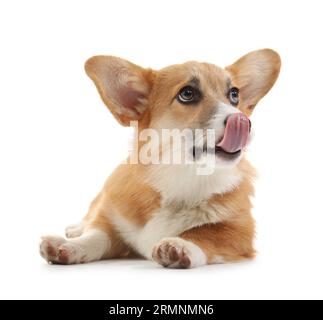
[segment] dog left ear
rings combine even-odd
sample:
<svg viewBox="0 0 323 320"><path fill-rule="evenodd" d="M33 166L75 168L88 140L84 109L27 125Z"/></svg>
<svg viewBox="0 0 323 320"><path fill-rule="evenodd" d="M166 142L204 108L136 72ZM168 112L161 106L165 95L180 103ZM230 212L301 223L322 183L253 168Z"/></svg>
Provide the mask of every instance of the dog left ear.
<svg viewBox="0 0 323 320"><path fill-rule="evenodd" d="M250 52L225 69L231 74L234 86L239 87L240 96L239 109L249 116L258 102L273 86L280 72L281 62L279 54L270 49L264 49L252 52Z"/></svg>
<svg viewBox="0 0 323 320"><path fill-rule="evenodd" d="M125 126L129 126L131 120L140 120L148 107L148 99L152 86L154 72L150 69L146 69L132 63L124 59L112 56L95 56L86 61L85 66L86 72L95 84L103 101L119 123Z"/></svg>

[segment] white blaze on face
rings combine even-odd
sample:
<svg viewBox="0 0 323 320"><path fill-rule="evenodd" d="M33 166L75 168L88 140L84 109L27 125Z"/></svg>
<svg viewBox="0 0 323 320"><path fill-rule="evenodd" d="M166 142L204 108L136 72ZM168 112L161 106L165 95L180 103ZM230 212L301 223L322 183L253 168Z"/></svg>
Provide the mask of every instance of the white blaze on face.
<svg viewBox="0 0 323 320"><path fill-rule="evenodd" d="M215 132L215 137L218 142L223 136L225 127L225 119L230 115L236 113L241 113L241 111L235 107L231 106L231 105L220 102L217 108L216 112L210 120L209 123L208 128L213 129Z"/></svg>
<svg viewBox="0 0 323 320"><path fill-rule="evenodd" d="M225 120L231 115L239 113L242 117L242 112L237 108L225 103L220 102L214 114L211 119L210 119L206 128L206 141L203 141L206 145L207 150L197 159L197 167L198 165L197 174L200 175L209 175L213 173L217 169L234 167L240 160L241 156L237 155L235 158L229 159L220 155L215 152L215 148L224 136L225 132ZM248 138L248 143L250 142L250 138ZM200 146L202 141L199 141ZM246 117L243 118L246 120Z"/></svg>

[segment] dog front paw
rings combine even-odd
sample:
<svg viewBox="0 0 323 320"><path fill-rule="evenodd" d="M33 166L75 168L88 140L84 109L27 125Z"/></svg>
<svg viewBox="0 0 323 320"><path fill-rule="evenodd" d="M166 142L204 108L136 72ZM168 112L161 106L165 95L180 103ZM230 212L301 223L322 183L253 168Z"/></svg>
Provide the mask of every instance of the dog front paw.
<svg viewBox="0 0 323 320"><path fill-rule="evenodd" d="M174 268L190 268L206 264L206 257L203 251L198 246L191 242L185 240L178 237L172 238L166 238L162 240L153 248L152 257L154 261L165 267Z"/></svg>
<svg viewBox="0 0 323 320"><path fill-rule="evenodd" d="M46 236L42 238L40 245L40 254L47 262L55 264L66 264L83 263L82 258L84 260L82 256L80 248L74 243L70 242L63 238L58 236Z"/></svg>

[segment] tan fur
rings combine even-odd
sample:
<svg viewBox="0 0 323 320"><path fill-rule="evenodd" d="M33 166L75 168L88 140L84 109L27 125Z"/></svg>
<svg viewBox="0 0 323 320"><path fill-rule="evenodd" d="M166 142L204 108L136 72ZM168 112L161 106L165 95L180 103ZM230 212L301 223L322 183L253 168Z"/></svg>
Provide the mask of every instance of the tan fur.
<svg viewBox="0 0 323 320"><path fill-rule="evenodd" d="M167 128L198 128L207 122L217 103L223 102L227 103L227 93L228 81L241 89L241 102L238 107L249 116L258 102L270 89L278 77L280 62L278 54L271 50L267 49L250 53L225 69L206 63L190 62L165 68L159 71L142 68L122 59L108 56L96 56L87 61L85 67L87 73L94 82L104 102L118 121L123 125L128 126L131 120L139 120L139 132L146 128L162 129ZM121 257L137 249L130 246L119 231L118 219L124 219L135 229L142 230L155 217L156 213L163 209L165 200L150 182L150 165L134 164L124 164L119 166L107 181L99 195L92 203L88 213L83 220L85 232L94 229L104 230L112 244L102 258ZM254 222L251 213L251 198L254 192L252 182L255 173L250 164L243 157L236 169L243 178L233 190L223 194L214 194L204 200L207 208L219 208L227 213L218 223L199 225L188 229L177 236L198 246L206 254L208 264L217 260L232 261L254 257L253 241L255 230ZM203 93L203 102L196 106L186 106L181 104L174 98L180 89L193 78L197 78ZM184 256L185 266L190 266L188 253ZM174 246L170 250L173 256L178 256ZM154 252L161 253L161 248L155 247ZM53 251L54 244L47 249ZM180 204L175 204L172 208L177 208ZM180 206L185 207L185 203Z"/></svg>
<svg viewBox="0 0 323 320"><path fill-rule="evenodd" d="M125 165L119 167L107 182L103 192L105 192L106 199L109 199L110 206L121 215L128 219L133 221L136 224L140 226L146 224L150 217L150 215L160 207L160 194L155 191L141 179L138 179L138 177L144 178L146 169L139 165Z"/></svg>

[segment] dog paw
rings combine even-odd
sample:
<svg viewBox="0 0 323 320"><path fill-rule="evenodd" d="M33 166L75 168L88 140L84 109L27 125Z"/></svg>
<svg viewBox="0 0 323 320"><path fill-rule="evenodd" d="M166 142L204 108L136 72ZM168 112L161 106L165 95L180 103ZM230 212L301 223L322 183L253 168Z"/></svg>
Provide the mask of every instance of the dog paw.
<svg viewBox="0 0 323 320"><path fill-rule="evenodd" d="M83 232L84 226L83 228L83 223L78 223L80 224L75 224L67 226L65 229L65 234L67 238L75 238L80 236Z"/></svg>
<svg viewBox="0 0 323 320"><path fill-rule="evenodd" d="M166 238L160 241L154 248L152 253L152 257L154 261L165 267L174 268L190 268L206 264L206 257L202 250L198 246L191 242L187 241L183 239L174 237L175 238Z"/></svg>
<svg viewBox="0 0 323 320"><path fill-rule="evenodd" d="M85 258L82 257L81 250L77 244L70 242L63 238L58 236L46 236L42 238L40 245L40 254L47 262L55 264L71 264L84 262L81 260Z"/></svg>

